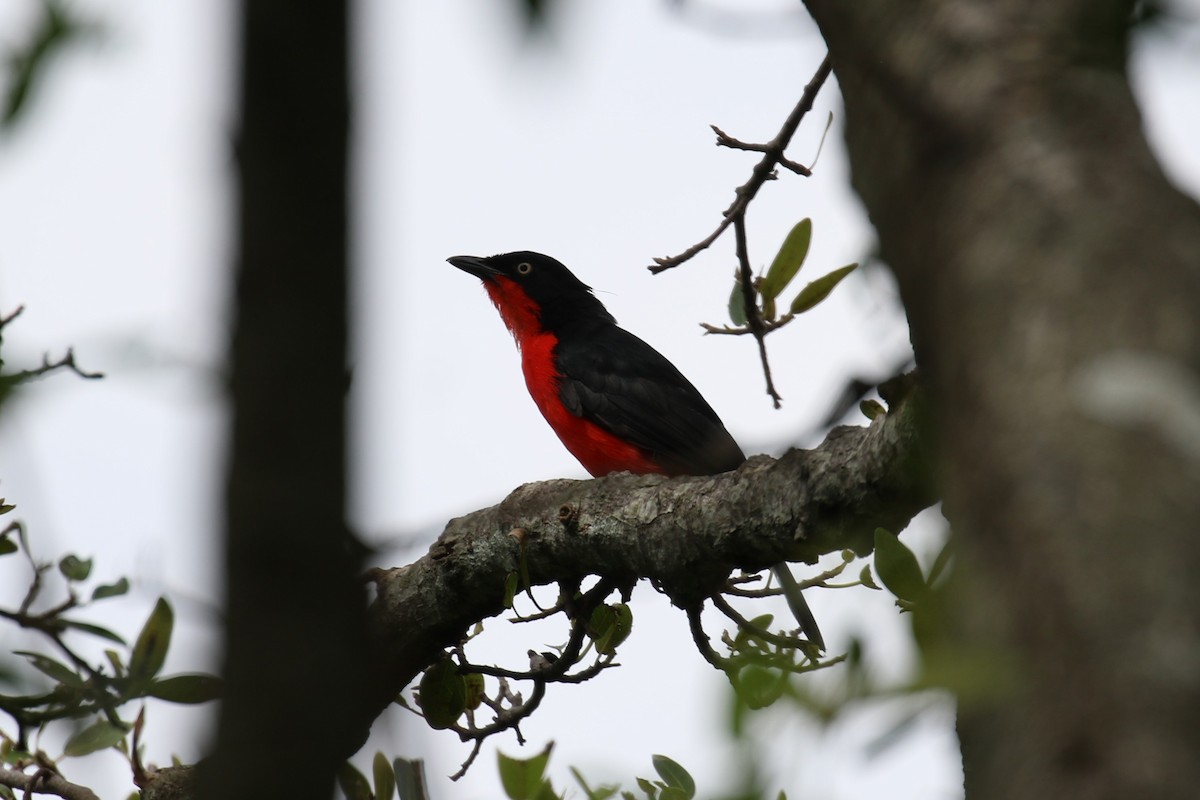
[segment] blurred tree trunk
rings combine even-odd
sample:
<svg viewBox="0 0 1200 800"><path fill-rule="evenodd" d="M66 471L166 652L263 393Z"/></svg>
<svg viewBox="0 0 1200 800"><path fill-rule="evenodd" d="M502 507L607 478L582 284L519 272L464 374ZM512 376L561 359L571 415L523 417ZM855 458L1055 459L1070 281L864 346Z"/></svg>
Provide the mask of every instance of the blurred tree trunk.
<svg viewBox="0 0 1200 800"><path fill-rule="evenodd" d="M346 466L347 219L346 154L350 104L347 83L347 6L340 0L296 4L283 0L246 0L241 7L241 123L237 145L239 194L237 274L232 345L232 421L227 492L227 594L226 683L215 753L202 776L203 793L209 798L329 798L337 765L358 746L350 720L365 681L364 594L356 579L360 569L345 522Z"/></svg>
<svg viewBox="0 0 1200 800"><path fill-rule="evenodd" d="M955 528L967 576L964 648L986 647L1016 658L1016 688L960 709L967 798L1192 798L1200 785L1200 469L1197 416L1200 402L1200 207L1171 187L1148 149L1125 69L1131 3L1114 0L913 0L909 2L806 0L826 37L844 97L853 179L878 230L883 256L898 275L921 368L939 421L947 513Z"/></svg>

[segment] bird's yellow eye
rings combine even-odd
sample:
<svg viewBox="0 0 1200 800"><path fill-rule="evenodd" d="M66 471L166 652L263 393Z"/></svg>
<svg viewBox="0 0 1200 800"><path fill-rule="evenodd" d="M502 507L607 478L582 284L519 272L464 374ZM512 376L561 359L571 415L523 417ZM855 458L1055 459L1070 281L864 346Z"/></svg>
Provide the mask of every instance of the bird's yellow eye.
<svg viewBox="0 0 1200 800"><path fill-rule="evenodd" d="M517 270L518 274L523 275L527 275L531 273L533 268L532 264L528 262L522 262L517 265Z"/></svg>

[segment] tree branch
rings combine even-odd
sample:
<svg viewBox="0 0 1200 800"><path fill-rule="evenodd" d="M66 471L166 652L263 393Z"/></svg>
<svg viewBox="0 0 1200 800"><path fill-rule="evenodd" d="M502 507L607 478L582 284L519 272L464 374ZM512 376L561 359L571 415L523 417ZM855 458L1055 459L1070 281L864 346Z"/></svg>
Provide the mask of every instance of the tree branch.
<svg viewBox="0 0 1200 800"><path fill-rule="evenodd" d="M508 534L517 527L525 531L524 558L531 585L539 585L597 574L618 582L652 578L681 608L695 608L722 586L734 568L760 569L784 560L813 562L825 553L848 548L868 553L876 526L900 531L916 513L937 500L931 473L921 394L914 392L895 399L890 412L867 427L837 427L816 450L792 450L779 459L756 456L736 471L716 476L668 478L622 474L588 481L556 480L522 486L499 504L451 521L427 554L409 566L373 572L377 595L369 611L373 672L370 703L361 716L363 739L372 721L420 671L464 638L469 626L502 612L506 576L519 569L520 545ZM564 524L563 508L572 510Z"/></svg>
<svg viewBox="0 0 1200 800"><path fill-rule="evenodd" d="M53 771L43 768L30 775L20 771L0 766L0 785L19 791L25 792L27 797L33 794L53 795L70 800L99 800L96 794L86 787L72 783Z"/></svg>

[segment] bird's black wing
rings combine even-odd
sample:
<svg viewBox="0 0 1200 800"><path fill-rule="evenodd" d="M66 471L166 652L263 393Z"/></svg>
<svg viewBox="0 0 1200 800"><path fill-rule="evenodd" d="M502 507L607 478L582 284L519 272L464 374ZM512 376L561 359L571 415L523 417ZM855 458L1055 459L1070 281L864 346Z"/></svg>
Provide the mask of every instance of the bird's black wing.
<svg viewBox="0 0 1200 800"><path fill-rule="evenodd" d="M713 474L734 469L745 460L744 454L701 394L667 359L639 338L616 326L606 325L570 337L561 337L555 352L560 375L560 399L572 413L588 420L646 451L669 474Z"/></svg>

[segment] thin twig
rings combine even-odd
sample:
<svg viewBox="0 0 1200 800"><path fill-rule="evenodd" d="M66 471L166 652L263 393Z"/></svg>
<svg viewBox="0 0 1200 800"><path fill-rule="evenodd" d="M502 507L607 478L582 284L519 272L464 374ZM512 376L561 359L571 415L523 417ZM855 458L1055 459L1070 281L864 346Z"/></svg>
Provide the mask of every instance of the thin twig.
<svg viewBox="0 0 1200 800"><path fill-rule="evenodd" d="M708 636L704 630L700 616L703 605L690 608L686 611L693 640L702 657L719 670L728 672L733 665L731 661L720 656L710 645Z"/></svg>
<svg viewBox="0 0 1200 800"><path fill-rule="evenodd" d="M718 145L743 150L763 153L763 157L754 168L748 181L735 190L735 199L723 215L723 219L709 236L675 256L656 258L648 269L655 274L681 265L712 245L724 232L736 218L744 217L747 207L765 182L775 177L775 167L780 166L802 175L812 174L807 168L786 158L784 154L803 118L812 107L816 96L831 72L831 62L827 55L806 87L798 103L786 119L777 135L767 144L752 144L735 139L714 126Z"/></svg>
<svg viewBox="0 0 1200 800"><path fill-rule="evenodd" d="M744 214L734 221L736 248L741 280L745 289L743 293L748 324L755 338L759 352L766 384L766 391L772 399L774 408L780 408L782 398L774 385L765 344L765 333L762 317L754 298L745 224Z"/></svg>
<svg viewBox="0 0 1200 800"><path fill-rule="evenodd" d="M749 326L740 327L718 326L707 323L699 323L707 334L728 335L745 335L755 333ZM789 313L775 320L762 320L762 329L764 334L772 332L788 324L795 318L794 314Z"/></svg>
<svg viewBox="0 0 1200 800"><path fill-rule="evenodd" d="M23 305L20 305L12 312L6 316L0 317L0 331L23 313L25 309Z"/></svg>
<svg viewBox="0 0 1200 800"><path fill-rule="evenodd" d="M741 629L762 640L778 646L793 649L799 649L802 644L806 644L808 640L776 634L749 621L735 609L718 593L710 597L715 607L723 613Z"/></svg>
<svg viewBox="0 0 1200 800"><path fill-rule="evenodd" d="M68 369L80 377L89 380L100 379L104 377L103 373L97 372L88 372L77 365L73 349L69 348L64 356L59 360L51 362L48 356L43 356L43 362L39 367L1 376L0 379L12 386L45 376L60 369Z"/></svg>

